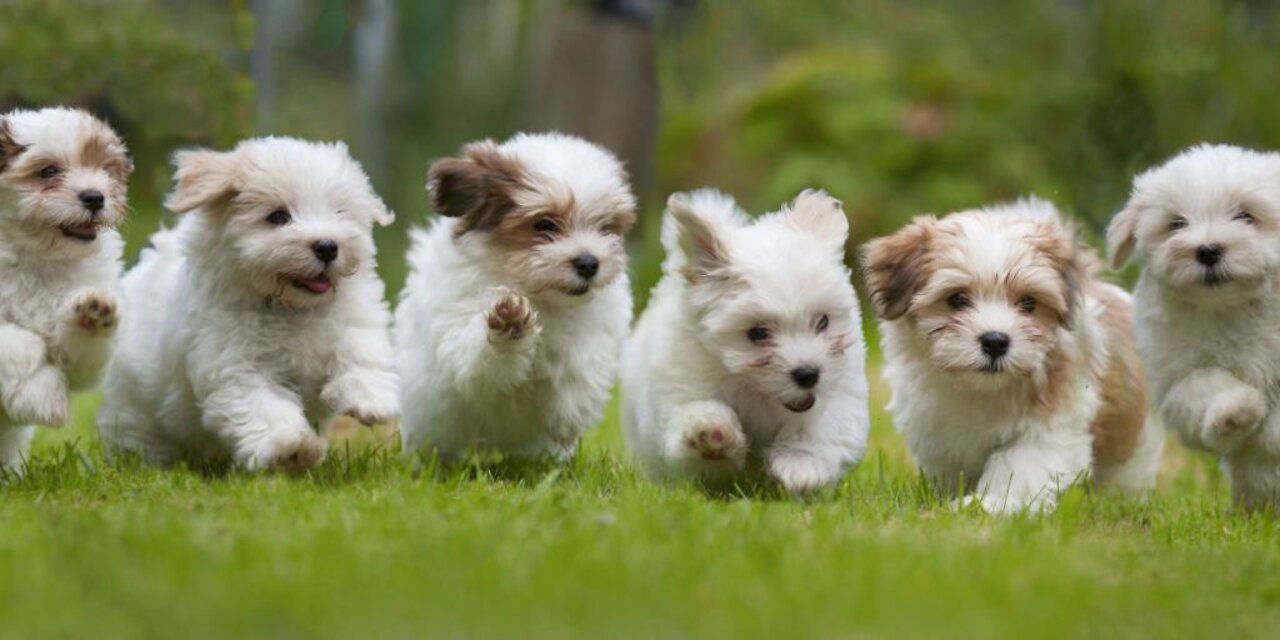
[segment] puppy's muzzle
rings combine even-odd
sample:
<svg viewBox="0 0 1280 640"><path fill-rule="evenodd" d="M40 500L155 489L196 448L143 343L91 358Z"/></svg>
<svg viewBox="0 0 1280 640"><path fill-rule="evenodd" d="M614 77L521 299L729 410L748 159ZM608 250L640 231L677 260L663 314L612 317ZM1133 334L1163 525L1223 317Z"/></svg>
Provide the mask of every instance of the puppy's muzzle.
<svg viewBox="0 0 1280 640"><path fill-rule="evenodd" d="M982 334L978 340L981 348L983 352L993 363L1008 353L1011 342L1009 335L1003 332L990 331Z"/></svg>
<svg viewBox="0 0 1280 640"><path fill-rule="evenodd" d="M1225 252L1225 248L1219 244L1208 244L1197 247L1195 254L1197 262L1206 267L1211 268L1217 265L1221 260Z"/></svg>
<svg viewBox="0 0 1280 640"><path fill-rule="evenodd" d="M339 246L334 240L324 239L312 243L312 249L313 253L318 260L327 265L336 260L339 254Z"/></svg>
<svg viewBox="0 0 1280 640"><path fill-rule="evenodd" d="M595 277L599 270L600 264L598 259L593 255L584 253L572 259L571 264L575 272L584 280L590 280Z"/></svg>
<svg viewBox="0 0 1280 640"><path fill-rule="evenodd" d="M78 194L79 200L86 209L95 215L105 207L105 196L101 191L94 189L82 191Z"/></svg>

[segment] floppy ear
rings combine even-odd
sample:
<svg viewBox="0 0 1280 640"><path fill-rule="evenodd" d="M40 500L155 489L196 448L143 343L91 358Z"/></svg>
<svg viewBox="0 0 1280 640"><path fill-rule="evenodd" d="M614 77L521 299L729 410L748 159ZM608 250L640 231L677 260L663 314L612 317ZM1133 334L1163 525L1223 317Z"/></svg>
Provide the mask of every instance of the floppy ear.
<svg viewBox="0 0 1280 640"><path fill-rule="evenodd" d="M177 213L185 213L218 202L227 200L234 196L236 188L236 165L234 152L222 152L200 149L175 152L173 159L175 167L175 187L165 200L165 207Z"/></svg>
<svg viewBox="0 0 1280 640"><path fill-rule="evenodd" d="M384 227L389 226L395 222L396 218L394 212L390 210L380 198L375 198L376 205L372 213L372 218L375 224Z"/></svg>
<svg viewBox="0 0 1280 640"><path fill-rule="evenodd" d="M842 207L842 203L823 191L810 189L802 192L795 198L786 217L787 222L800 231L810 233L837 248L842 258L849 231L848 221Z"/></svg>
<svg viewBox="0 0 1280 640"><path fill-rule="evenodd" d="M4 172L8 166L26 147L17 143L12 134L7 118L0 117L0 173Z"/></svg>
<svg viewBox="0 0 1280 640"><path fill-rule="evenodd" d="M670 195L667 206L676 224L676 234L679 248L685 258L684 275L689 282L694 284L712 279L720 279L725 277L729 261L728 250L714 222L694 209L690 202L681 194Z"/></svg>
<svg viewBox="0 0 1280 640"><path fill-rule="evenodd" d="M1065 307L1061 313L1061 320L1063 327L1069 330L1074 328L1076 318L1084 300L1084 288L1093 276L1100 271L1100 263L1093 249L1078 241L1075 231L1069 223L1063 222L1045 223L1042 231L1047 240L1041 247L1050 260L1063 282Z"/></svg>
<svg viewBox="0 0 1280 640"><path fill-rule="evenodd" d="M910 308L912 299L927 281L931 265L928 257L937 219L931 215L915 217L910 224L892 235L872 241L865 246L862 252L862 260L872 302L878 315L885 320L894 320L904 315Z"/></svg>
<svg viewBox="0 0 1280 640"><path fill-rule="evenodd" d="M491 139L464 146L460 157L442 159L433 163L428 170L427 188L434 208L443 216L461 218L463 222L458 229L459 234L474 229L482 229L494 227L502 216L515 206L514 197L523 184L524 170L520 163L501 151Z"/></svg>
<svg viewBox="0 0 1280 640"><path fill-rule="evenodd" d="M1135 194L1130 199L1123 210L1116 214L1112 219L1108 227L1106 237L1109 258L1108 262L1111 268L1117 269L1123 266L1128 260L1136 244L1136 230L1139 218L1145 210L1145 204Z"/></svg>

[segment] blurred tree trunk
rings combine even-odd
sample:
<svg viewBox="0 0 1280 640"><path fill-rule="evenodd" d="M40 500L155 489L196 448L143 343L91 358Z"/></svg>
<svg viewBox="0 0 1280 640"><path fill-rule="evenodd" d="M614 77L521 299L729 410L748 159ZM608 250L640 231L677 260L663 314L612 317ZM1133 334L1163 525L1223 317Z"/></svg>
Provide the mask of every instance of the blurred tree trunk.
<svg viewBox="0 0 1280 640"><path fill-rule="evenodd" d="M362 14L355 28L353 54L356 112L358 127L358 147L365 169L378 185L386 179L386 168L388 164L385 111L390 60L395 46L395 6L392 0L364 0Z"/></svg>

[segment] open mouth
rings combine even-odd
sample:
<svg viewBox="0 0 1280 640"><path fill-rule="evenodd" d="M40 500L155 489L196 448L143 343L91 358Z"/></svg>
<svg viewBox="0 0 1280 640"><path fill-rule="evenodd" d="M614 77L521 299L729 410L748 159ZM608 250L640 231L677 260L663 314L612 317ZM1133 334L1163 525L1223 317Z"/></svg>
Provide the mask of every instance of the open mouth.
<svg viewBox="0 0 1280 640"><path fill-rule="evenodd" d="M796 413L802 413L807 411L815 405L816 401L816 396L813 394L808 394L801 399L785 403L784 406L789 410Z"/></svg>
<svg viewBox="0 0 1280 640"><path fill-rule="evenodd" d="M313 278L292 280L292 283L295 287L315 295L322 295L328 293L333 287L333 283L331 279L328 275L322 274Z"/></svg>
<svg viewBox="0 0 1280 640"><path fill-rule="evenodd" d="M590 286L586 284L582 284L564 291L571 296L581 296L587 294L590 290Z"/></svg>
<svg viewBox="0 0 1280 640"><path fill-rule="evenodd" d="M91 223L82 223L84 224L71 225L62 227L61 231L64 236L72 239L84 242L91 242L97 239L97 226Z"/></svg>

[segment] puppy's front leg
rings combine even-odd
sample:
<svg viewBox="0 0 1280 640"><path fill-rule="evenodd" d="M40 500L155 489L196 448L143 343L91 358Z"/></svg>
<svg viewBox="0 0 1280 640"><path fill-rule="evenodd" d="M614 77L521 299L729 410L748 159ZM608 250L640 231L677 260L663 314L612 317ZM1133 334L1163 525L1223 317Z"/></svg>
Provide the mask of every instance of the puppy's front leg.
<svg viewBox="0 0 1280 640"><path fill-rule="evenodd" d="M1049 511L1054 507L1059 492L1066 489L1088 471L1092 455L1091 439L1088 432L1046 431L1030 434L989 456L976 490L976 496L987 512L999 514L1016 512L1026 509L1034 511Z"/></svg>
<svg viewBox="0 0 1280 640"><path fill-rule="evenodd" d="M295 394L257 372L238 372L221 377L214 386L200 401L204 426L224 441L231 451L235 465L249 471L274 470L294 472L313 467L323 459L326 451L326 442L317 435L306 418L300 399Z"/></svg>
<svg viewBox="0 0 1280 640"><path fill-rule="evenodd" d="M66 423L69 413L69 397L65 378L61 370L49 363L47 346L43 338L28 330L13 324L0 324L0 387L0 401L10 421L17 424L37 424L56 426Z"/></svg>
<svg viewBox="0 0 1280 640"><path fill-rule="evenodd" d="M1162 415L1170 427L1178 431L1188 445L1222 455L1230 454L1246 439L1255 432L1268 411L1266 396L1259 390L1243 382L1226 370L1218 368L1195 369L1171 388L1160 407Z"/></svg>
<svg viewBox="0 0 1280 640"><path fill-rule="evenodd" d="M741 470L745 463L748 450L748 441L737 415L729 406L721 402L708 400L691 402L679 405L670 411L665 418L666 427L663 445L663 456L672 475L686 475L706 479L716 479Z"/></svg>
<svg viewBox="0 0 1280 640"><path fill-rule="evenodd" d="M850 444L841 442L834 425L823 424L824 417L819 417L813 424L797 423L784 426L766 453L769 473L791 493L804 493L820 489L838 482L842 476L845 467L844 463Z"/></svg>
<svg viewBox="0 0 1280 640"><path fill-rule="evenodd" d="M351 417L366 425L385 423L399 416L399 378L394 369L391 347L385 330L374 328L346 330L336 345L331 377L321 391L321 399L334 413Z"/></svg>
<svg viewBox="0 0 1280 640"><path fill-rule="evenodd" d="M499 290L481 314L462 316L458 325L443 333L438 347L439 361L451 375L454 386L462 389L485 387L505 391L516 387L528 380L541 332L536 311L528 299L518 293Z"/></svg>
<svg viewBox="0 0 1280 640"><path fill-rule="evenodd" d="M70 298L61 313L61 321L56 339L58 348L65 359L65 371L68 382L72 388L83 388L95 384L110 355L111 340L114 335L118 321L117 311L119 307L118 301L112 293L102 290L86 290L78 293Z"/></svg>

